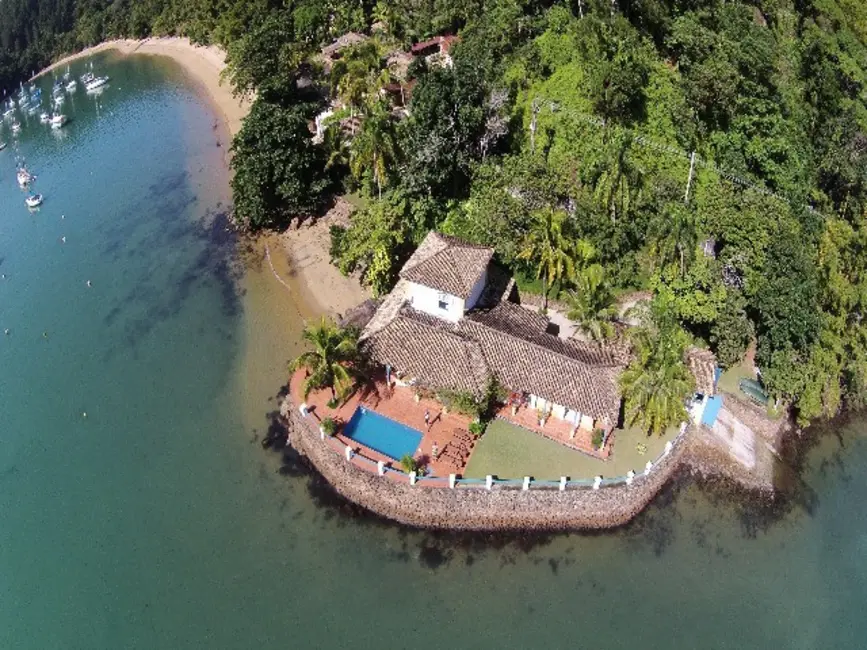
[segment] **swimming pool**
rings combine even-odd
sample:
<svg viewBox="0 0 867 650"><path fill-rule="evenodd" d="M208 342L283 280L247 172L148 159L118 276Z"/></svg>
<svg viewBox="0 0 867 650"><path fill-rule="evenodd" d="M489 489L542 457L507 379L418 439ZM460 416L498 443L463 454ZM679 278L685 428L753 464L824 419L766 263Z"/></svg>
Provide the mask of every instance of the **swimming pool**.
<svg viewBox="0 0 867 650"><path fill-rule="evenodd" d="M420 445L422 434L418 431L388 418L364 407L359 407L355 412L345 427L342 433L346 436L374 450L397 460L408 454L413 455Z"/></svg>

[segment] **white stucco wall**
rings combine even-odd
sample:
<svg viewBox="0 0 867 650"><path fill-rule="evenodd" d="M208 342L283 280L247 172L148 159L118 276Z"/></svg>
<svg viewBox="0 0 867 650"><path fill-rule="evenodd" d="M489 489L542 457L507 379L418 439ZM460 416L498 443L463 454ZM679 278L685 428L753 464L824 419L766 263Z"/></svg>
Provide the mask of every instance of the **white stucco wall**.
<svg viewBox="0 0 867 650"><path fill-rule="evenodd" d="M415 283L410 283L408 294L412 305L415 309L452 322L456 322L464 316L464 300L456 296L442 293L434 289ZM439 305L441 295L449 305L444 311Z"/></svg>
<svg viewBox="0 0 867 650"><path fill-rule="evenodd" d="M465 303L465 309L468 310L472 309L476 304L480 297L484 289L487 282L487 270L485 270L475 284Z"/></svg>

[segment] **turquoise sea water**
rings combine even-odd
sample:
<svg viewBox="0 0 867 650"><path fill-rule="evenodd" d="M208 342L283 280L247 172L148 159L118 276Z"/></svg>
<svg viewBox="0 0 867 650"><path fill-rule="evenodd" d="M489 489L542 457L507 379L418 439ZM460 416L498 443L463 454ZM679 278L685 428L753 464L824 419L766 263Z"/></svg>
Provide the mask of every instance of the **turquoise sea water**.
<svg viewBox="0 0 867 650"><path fill-rule="evenodd" d="M47 199L41 211L30 215L14 182L14 150L0 153L0 298L0 368L0 648L363 648L436 646L462 648L594 647L707 648L863 648L867 625L861 613L867 597L867 426L857 420L812 450L789 507L772 517L690 485L668 491L636 524L611 534L538 537L457 536L409 531L358 515L302 471L259 446L287 358L297 350L296 335L304 308L256 264L244 275L224 223L228 192L214 116L176 66L157 58L97 58L96 66L115 80L97 102L80 93L64 107L74 120L59 139L37 124L25 124L19 146Z"/></svg>

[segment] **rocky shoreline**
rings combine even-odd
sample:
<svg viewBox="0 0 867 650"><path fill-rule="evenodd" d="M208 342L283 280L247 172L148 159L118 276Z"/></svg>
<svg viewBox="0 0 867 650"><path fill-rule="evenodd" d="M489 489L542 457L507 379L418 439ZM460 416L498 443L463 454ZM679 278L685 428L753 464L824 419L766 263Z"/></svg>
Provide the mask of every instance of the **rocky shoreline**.
<svg viewBox="0 0 867 650"><path fill-rule="evenodd" d="M660 461L647 476L638 476L632 485L607 486L598 490L571 487L565 491L547 487L535 487L525 491L519 487L495 485L491 491L476 487L424 487L386 479L346 461L342 455L320 439L318 432L293 408L287 408L282 419L287 427L289 442L339 495L381 517L413 528L485 532L496 531L532 531L545 532L613 529L627 524L646 508L668 483L682 476L684 472L704 478L722 478L741 486L747 491L773 496L772 476L760 481L732 463L721 465L716 450L702 443L692 431L688 431L667 457Z"/></svg>

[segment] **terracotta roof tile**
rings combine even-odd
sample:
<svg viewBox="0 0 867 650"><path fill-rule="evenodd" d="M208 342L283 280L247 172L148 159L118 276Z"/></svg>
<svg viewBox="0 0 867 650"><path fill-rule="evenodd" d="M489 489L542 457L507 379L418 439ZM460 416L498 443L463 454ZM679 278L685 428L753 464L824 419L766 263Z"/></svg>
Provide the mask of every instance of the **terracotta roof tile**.
<svg viewBox="0 0 867 650"><path fill-rule="evenodd" d="M409 281L466 299L470 294L477 281L486 270L493 255L493 248L468 244L460 240L431 232L427 236L401 270L400 277Z"/></svg>
<svg viewBox="0 0 867 650"><path fill-rule="evenodd" d="M687 350L687 364L696 381L696 392L708 396L714 395L715 391L715 381L716 359L714 354L709 350L692 347Z"/></svg>

